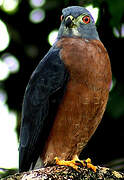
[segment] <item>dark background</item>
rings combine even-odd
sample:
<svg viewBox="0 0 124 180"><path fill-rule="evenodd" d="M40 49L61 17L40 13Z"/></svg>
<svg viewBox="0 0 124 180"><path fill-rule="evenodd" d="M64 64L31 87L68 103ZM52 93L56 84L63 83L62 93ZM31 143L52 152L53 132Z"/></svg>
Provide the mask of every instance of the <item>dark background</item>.
<svg viewBox="0 0 124 180"><path fill-rule="evenodd" d="M124 0L97 0L93 1L87 0L60 1L56 0L46 0L46 2L41 8L45 10L46 15L44 20L40 23L36 24L32 23L29 19L29 14L33 9L30 5L29 0L21 0L19 4L18 8L16 12L10 13L5 12L1 7L0 12L0 19L6 23L10 36L11 40L8 48L1 52L0 53L0 58L4 52L9 52L19 58L20 68L18 72L10 75L8 79L0 82L0 88L2 88L7 92L8 98L7 103L10 109L15 110L18 114L18 119L17 132L19 135L20 117L21 111L24 92L30 76L33 71L38 63L47 52L49 50L50 46L47 39L50 32L55 29L59 29L61 12L62 8L72 5L77 5L86 6L92 3L94 7L99 7L99 15L97 23L97 27L99 34L101 40L107 49L110 57L112 69L113 77L113 83L114 85L111 91L107 108L101 123L90 141L86 147L83 151L81 155L82 160L90 156L94 164L105 165L117 169L123 170L124 158L124 67L123 63L124 59L123 55L124 47L124 30L123 26L124 20ZM113 28L116 28L118 32L118 37L113 32Z"/></svg>

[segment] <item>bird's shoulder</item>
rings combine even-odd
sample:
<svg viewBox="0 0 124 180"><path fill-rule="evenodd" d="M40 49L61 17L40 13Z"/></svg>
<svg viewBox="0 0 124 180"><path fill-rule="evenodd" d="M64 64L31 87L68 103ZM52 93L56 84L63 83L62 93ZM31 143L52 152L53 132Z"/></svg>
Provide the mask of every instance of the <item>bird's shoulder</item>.
<svg viewBox="0 0 124 180"><path fill-rule="evenodd" d="M25 99L27 99L27 98L31 100L32 98L31 104L35 104L36 106L36 102L39 103L43 102L47 97L59 88L61 87L64 81L66 74L66 69L64 64L59 55L59 53L60 49L55 47L53 49L52 47L43 59L42 59L32 74L30 79L26 88L25 95Z"/></svg>

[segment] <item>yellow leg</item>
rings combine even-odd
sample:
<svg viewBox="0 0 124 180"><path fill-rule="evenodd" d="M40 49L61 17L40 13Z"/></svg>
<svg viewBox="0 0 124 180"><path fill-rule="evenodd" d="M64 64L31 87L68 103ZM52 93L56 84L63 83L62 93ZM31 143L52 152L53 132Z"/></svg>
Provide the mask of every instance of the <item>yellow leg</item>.
<svg viewBox="0 0 124 180"><path fill-rule="evenodd" d="M57 165L62 165L69 166L73 168L78 171L80 167L80 166L87 167L91 169L95 172L96 172L96 166L92 165L91 163L91 159L89 158L86 160L79 160L79 159L76 155L71 161L59 160L57 156L55 159Z"/></svg>
<svg viewBox="0 0 124 180"><path fill-rule="evenodd" d="M56 159L56 164L58 165L62 165L69 166L75 169L76 170L78 170L79 167L76 165L75 160L67 161L63 160L59 160L56 156L55 161Z"/></svg>

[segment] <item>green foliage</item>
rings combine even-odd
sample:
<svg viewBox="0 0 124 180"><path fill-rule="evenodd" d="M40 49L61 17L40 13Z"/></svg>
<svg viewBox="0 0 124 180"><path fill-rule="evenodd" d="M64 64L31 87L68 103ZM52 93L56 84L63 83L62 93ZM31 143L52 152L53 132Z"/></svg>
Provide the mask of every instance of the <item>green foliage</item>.
<svg viewBox="0 0 124 180"><path fill-rule="evenodd" d="M110 23L113 27L114 26L119 27L122 20L122 18L124 15L124 0L106 0L106 2L108 5L109 12L111 16Z"/></svg>
<svg viewBox="0 0 124 180"><path fill-rule="evenodd" d="M109 103L108 101L107 110L108 112L113 119L119 119L122 115L123 117L124 111L124 92L123 94L124 90L124 85L120 83L117 83L115 87L110 94Z"/></svg>
<svg viewBox="0 0 124 180"><path fill-rule="evenodd" d="M10 175L12 175L18 172L18 170L13 168L14 169L10 169L0 168L0 179L6 177Z"/></svg>

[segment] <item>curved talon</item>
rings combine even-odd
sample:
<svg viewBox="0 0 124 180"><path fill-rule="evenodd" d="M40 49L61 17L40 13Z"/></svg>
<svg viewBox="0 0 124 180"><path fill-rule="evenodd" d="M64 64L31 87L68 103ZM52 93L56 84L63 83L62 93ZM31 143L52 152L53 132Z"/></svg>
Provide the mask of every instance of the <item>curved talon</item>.
<svg viewBox="0 0 124 180"><path fill-rule="evenodd" d="M77 161L76 159L75 164L80 167L84 167L84 163L82 161L78 160Z"/></svg>

